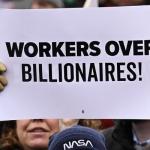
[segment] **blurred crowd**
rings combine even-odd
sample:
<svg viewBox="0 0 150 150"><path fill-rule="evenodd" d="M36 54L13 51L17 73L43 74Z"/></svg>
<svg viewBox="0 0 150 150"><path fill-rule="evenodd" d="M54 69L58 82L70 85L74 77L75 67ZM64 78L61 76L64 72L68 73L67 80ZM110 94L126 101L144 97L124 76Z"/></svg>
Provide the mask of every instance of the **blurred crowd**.
<svg viewBox="0 0 150 150"><path fill-rule="evenodd" d="M66 7L64 8L73 7L82 7L85 1L86 0L0 0L0 8L7 8L22 9L39 8L62 8Z"/></svg>
<svg viewBox="0 0 150 150"><path fill-rule="evenodd" d="M107 120L85 119L80 120L74 119L65 119L61 120L57 119L29 119L31 120L26 120L8 121L0 122L0 150L59 150L70 150L63 148L64 143L73 141L78 142L74 145L78 147L72 148L72 150L150 150L150 120ZM85 140L89 140L91 143L86 145L84 144ZM72 144L67 147L73 147L73 142Z"/></svg>
<svg viewBox="0 0 150 150"><path fill-rule="evenodd" d="M128 6L143 5L149 5L150 3L150 1L148 0L102 0L101 2L100 0L99 6L107 6L111 7L112 6Z"/></svg>
<svg viewBox="0 0 150 150"><path fill-rule="evenodd" d="M0 8L11 8L22 9L39 8L70 8L83 7L86 0L0 0ZM141 5L146 5L150 4L150 1L148 0L97 0L99 7L114 6L121 6Z"/></svg>

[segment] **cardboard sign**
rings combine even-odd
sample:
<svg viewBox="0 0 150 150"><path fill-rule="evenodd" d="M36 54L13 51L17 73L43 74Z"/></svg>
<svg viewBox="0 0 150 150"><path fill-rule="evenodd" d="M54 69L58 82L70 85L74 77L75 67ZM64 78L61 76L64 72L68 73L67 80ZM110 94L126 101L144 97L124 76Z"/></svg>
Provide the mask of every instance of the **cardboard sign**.
<svg viewBox="0 0 150 150"><path fill-rule="evenodd" d="M48 10L0 10L0 59L7 67L7 72L5 75L10 83L0 95L0 120L24 119L33 118L112 118L116 119L120 118L124 119L139 118L145 119L150 117L150 111L149 107L150 103L150 37L149 22L150 7L141 7L100 8L86 9L70 9Z"/></svg>

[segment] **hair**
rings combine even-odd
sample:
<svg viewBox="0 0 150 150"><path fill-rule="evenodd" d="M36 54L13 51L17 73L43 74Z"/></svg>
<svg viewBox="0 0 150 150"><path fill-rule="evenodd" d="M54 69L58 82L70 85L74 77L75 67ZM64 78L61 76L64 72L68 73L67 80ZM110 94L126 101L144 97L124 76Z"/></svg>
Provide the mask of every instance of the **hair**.
<svg viewBox="0 0 150 150"><path fill-rule="evenodd" d="M44 6L48 4L49 4L54 8L58 8L58 7L55 3L46 1L46 0L41 1L41 0L36 1L42 6Z"/></svg>
<svg viewBox="0 0 150 150"><path fill-rule="evenodd" d="M16 150L20 149L18 150L23 150L23 149L20 144L16 133L16 121L5 121L7 122L3 122L1 125L1 129L0 142L0 150Z"/></svg>
<svg viewBox="0 0 150 150"><path fill-rule="evenodd" d="M60 8L64 7L64 3L60 0L35 0L32 2L38 2L38 5L39 3L42 7L43 5L43 9L48 3L49 6L50 4L52 8Z"/></svg>
<svg viewBox="0 0 150 150"><path fill-rule="evenodd" d="M78 125L79 125L92 128L97 130L101 130L102 128L102 124L100 120L98 119L80 119L78 123Z"/></svg>

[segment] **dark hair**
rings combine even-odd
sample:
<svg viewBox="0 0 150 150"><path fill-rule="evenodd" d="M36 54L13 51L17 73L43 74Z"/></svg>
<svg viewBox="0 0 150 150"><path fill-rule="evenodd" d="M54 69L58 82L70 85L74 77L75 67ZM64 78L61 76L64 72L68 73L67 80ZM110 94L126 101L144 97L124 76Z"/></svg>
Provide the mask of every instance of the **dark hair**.
<svg viewBox="0 0 150 150"><path fill-rule="evenodd" d="M4 121L6 122L2 122L1 124L1 128L0 143L0 150L16 150L20 149L18 150L23 150L19 142L16 132L16 121Z"/></svg>
<svg viewBox="0 0 150 150"><path fill-rule="evenodd" d="M150 5L150 0L145 0L145 5Z"/></svg>
<svg viewBox="0 0 150 150"><path fill-rule="evenodd" d="M101 3L100 1L99 5L100 7L111 6L118 6L116 4L111 1L113 0L105 0L105 1ZM137 5L150 5L150 1L148 0L142 0L144 1Z"/></svg>

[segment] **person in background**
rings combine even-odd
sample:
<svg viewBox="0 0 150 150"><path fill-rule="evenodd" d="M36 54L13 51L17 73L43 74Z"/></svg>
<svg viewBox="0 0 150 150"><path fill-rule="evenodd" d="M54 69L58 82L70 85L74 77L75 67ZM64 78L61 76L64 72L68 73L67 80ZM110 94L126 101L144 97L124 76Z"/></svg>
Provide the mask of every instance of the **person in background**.
<svg viewBox="0 0 150 150"><path fill-rule="evenodd" d="M96 131L96 130L86 127L79 126L76 126L69 128L58 133L53 135L51 139L50 140L48 150L83 150L106 150L105 141L104 137L101 133Z"/></svg>
<svg viewBox="0 0 150 150"><path fill-rule="evenodd" d="M113 126L114 124L113 120L109 119L80 119L78 123L78 125L89 127L99 131Z"/></svg>
<svg viewBox="0 0 150 150"><path fill-rule="evenodd" d="M77 119L60 119L60 130L63 130L71 127L77 125L79 120Z"/></svg>
<svg viewBox="0 0 150 150"><path fill-rule="evenodd" d="M63 0L64 4L66 8L76 8L83 7L84 4L86 0Z"/></svg>
<svg viewBox="0 0 150 150"><path fill-rule="evenodd" d="M59 120L55 119L33 119L29 120L24 120L12 121L8 121L3 123L1 132L0 141L0 150L46 150L48 149L48 145L49 139L54 133L59 132Z"/></svg>
<svg viewBox="0 0 150 150"><path fill-rule="evenodd" d="M34 9L49 8L63 8L64 6L64 2L63 4L62 0L33 0L32 3L32 4L31 8Z"/></svg>
<svg viewBox="0 0 150 150"><path fill-rule="evenodd" d="M110 128L103 131L103 132L105 136L106 142L106 146L108 150L150 150L150 149L147 148L150 148L150 120L117 120L116 123L115 127Z"/></svg>
<svg viewBox="0 0 150 150"><path fill-rule="evenodd" d="M0 8L9 9L29 9L31 5L31 0L0 0Z"/></svg>
<svg viewBox="0 0 150 150"><path fill-rule="evenodd" d="M10 9L15 8L15 5L13 1L11 0L0 0L0 8L9 8Z"/></svg>
<svg viewBox="0 0 150 150"><path fill-rule="evenodd" d="M52 8L60 8L64 7L64 4L62 0L0 0L0 8L7 8L22 9L29 9L33 8L37 9L44 8L42 9L47 8L45 9Z"/></svg>
<svg viewBox="0 0 150 150"><path fill-rule="evenodd" d="M150 1L148 0L102 0L104 1L100 1L100 7L103 6L111 6L109 7L114 6L129 6L142 5L146 5L150 4Z"/></svg>

